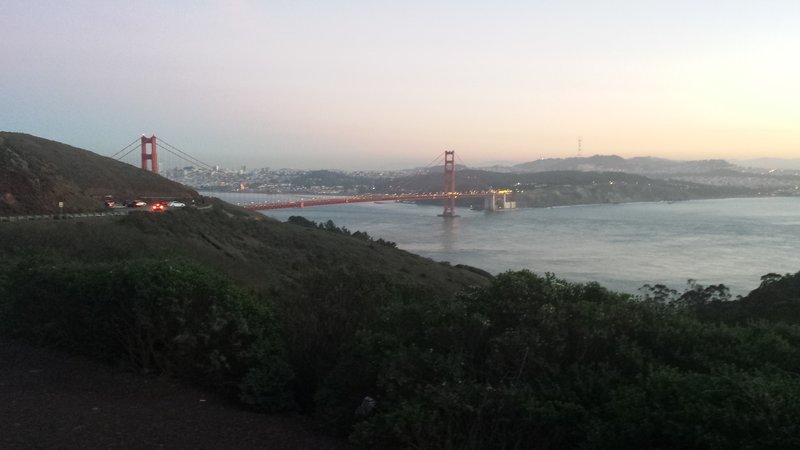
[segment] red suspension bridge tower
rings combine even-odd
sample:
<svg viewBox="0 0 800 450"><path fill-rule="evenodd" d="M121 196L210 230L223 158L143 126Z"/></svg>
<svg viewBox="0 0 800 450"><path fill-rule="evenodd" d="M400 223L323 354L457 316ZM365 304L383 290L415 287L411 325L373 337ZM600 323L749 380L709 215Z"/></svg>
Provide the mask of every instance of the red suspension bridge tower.
<svg viewBox="0 0 800 450"><path fill-rule="evenodd" d="M455 152L451 150L452 151L445 151L444 176L444 192L446 196L443 201L444 209L442 215L444 217L455 217L455 199L456 195L455 180Z"/></svg>
<svg viewBox="0 0 800 450"><path fill-rule="evenodd" d="M148 138L144 134L141 138L141 168L146 171L148 167L147 161L150 160L151 172L158 174L159 172L158 168L157 149L157 139L155 135ZM151 144L151 152L147 154L147 144Z"/></svg>

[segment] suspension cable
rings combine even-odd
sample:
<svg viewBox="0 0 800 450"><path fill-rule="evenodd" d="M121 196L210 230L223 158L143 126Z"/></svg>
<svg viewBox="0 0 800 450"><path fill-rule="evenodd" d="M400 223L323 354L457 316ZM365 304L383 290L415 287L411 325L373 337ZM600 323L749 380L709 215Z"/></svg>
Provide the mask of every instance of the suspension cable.
<svg viewBox="0 0 800 450"><path fill-rule="evenodd" d="M167 149L169 152L182 159L193 164L199 165L209 169L213 170L213 166L212 166L185 152L170 144L162 139L160 139L160 142L168 147ZM174 152L170 150L171 148Z"/></svg>
<svg viewBox="0 0 800 450"><path fill-rule="evenodd" d="M457 152L455 155L456 157L462 164L465 168L469 168L465 162L461 159L459 154Z"/></svg>
<svg viewBox="0 0 800 450"><path fill-rule="evenodd" d="M196 158L172 145L160 138L159 137L159 142L167 146L167 151L184 160L193 164L199 165L210 170L214 170L214 167ZM176 152L180 153L180 155L170 150L170 148Z"/></svg>
<svg viewBox="0 0 800 450"><path fill-rule="evenodd" d="M137 138L129 144L114 154L109 157L115 159L120 159L130 153L130 151L121 157L118 158L118 155L126 150L133 145L137 143L137 142L141 139Z"/></svg>
<svg viewBox="0 0 800 450"><path fill-rule="evenodd" d="M195 166L199 166L201 168L208 170L214 170L213 168L205 164L198 160L193 160L174 151L165 146L161 148L164 150L171 155L172 155L185 162Z"/></svg>
<svg viewBox="0 0 800 450"><path fill-rule="evenodd" d="M137 150L137 147L133 147L126 153L116 158L119 161L121 161L127 156L134 151Z"/></svg>
<svg viewBox="0 0 800 450"><path fill-rule="evenodd" d="M431 167L440 160L444 157L444 153L439 153L437 157L427 165L423 167L423 169L427 169Z"/></svg>
<svg viewBox="0 0 800 450"><path fill-rule="evenodd" d="M412 188L412 184L414 183L413 177L418 175L421 173L416 173L409 176L399 178L395 178L394 181L396 181L395 187L400 190L404 190L408 188ZM444 152L441 152L429 163L421 168L420 172L426 174L430 173L430 169L435 166L439 165L441 161L443 164Z"/></svg>

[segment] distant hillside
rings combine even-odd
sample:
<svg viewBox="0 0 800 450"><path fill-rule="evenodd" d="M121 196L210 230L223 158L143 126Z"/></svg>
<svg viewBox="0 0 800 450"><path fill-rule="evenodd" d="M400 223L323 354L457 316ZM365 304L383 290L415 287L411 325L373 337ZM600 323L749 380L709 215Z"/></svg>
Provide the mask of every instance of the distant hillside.
<svg viewBox="0 0 800 450"><path fill-rule="evenodd" d="M457 173L457 187L462 191L496 189L511 189L515 191L513 197L519 207L543 207L582 204L657 201L676 201L696 199L753 196L760 195L758 191L743 186L733 185L708 185L681 179L661 179L614 171L596 172L572 170L519 173L504 173L476 170L463 170ZM403 187L408 187L422 191L438 191L442 189L442 177L440 173L434 172L427 174L414 176L398 181L396 186L390 186L389 191L396 191ZM460 199L460 206L482 203L474 199Z"/></svg>
<svg viewBox="0 0 800 450"><path fill-rule="evenodd" d="M613 155L597 155L589 157L577 157L558 159L544 159L516 165L512 167L513 172L520 174L567 171L625 173L645 176L652 179L660 179L678 183L688 183L696 185L704 185L717 188L724 194L727 189L749 190L756 195L794 196L800 194L800 172L791 170L789 166L770 171L753 167L746 167L721 160L678 161L649 157L638 157L626 159Z"/></svg>
<svg viewBox="0 0 800 450"><path fill-rule="evenodd" d="M800 170L800 158L794 158L790 159L782 158L755 158L757 159L739 160L734 160L733 162L743 167L758 168L770 170L784 170L782 171L792 170L796 171Z"/></svg>
<svg viewBox="0 0 800 450"><path fill-rule="evenodd" d="M655 176L697 174L702 174L726 170L734 170L738 167L723 160L678 161L651 157L638 157L627 159L614 155L596 155L589 157L578 157L547 159L538 160L515 165L513 169L519 172L572 171L599 171L622 172Z"/></svg>
<svg viewBox="0 0 800 450"><path fill-rule="evenodd" d="M197 192L160 176L94 153L57 142L22 133L0 132L0 214L50 213L58 211L58 202L64 202L64 212L80 212L104 209L102 198L106 195L113 195L119 199L134 198L179 198L183 199L198 198Z"/></svg>

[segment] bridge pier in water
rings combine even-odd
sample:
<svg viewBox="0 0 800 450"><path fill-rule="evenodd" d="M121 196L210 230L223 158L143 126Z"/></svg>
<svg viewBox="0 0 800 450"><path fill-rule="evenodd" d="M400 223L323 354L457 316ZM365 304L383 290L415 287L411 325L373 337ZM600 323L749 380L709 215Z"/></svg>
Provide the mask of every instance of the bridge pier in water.
<svg viewBox="0 0 800 450"><path fill-rule="evenodd" d="M490 197L485 197L484 200L484 210L487 211L496 211L497 207L496 200L496 196L493 192Z"/></svg>

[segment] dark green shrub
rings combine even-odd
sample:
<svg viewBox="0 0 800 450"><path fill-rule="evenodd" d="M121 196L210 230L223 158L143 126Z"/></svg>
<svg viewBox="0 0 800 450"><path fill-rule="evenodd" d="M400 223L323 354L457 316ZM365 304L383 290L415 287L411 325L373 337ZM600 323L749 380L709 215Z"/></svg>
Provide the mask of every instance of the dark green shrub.
<svg viewBox="0 0 800 450"><path fill-rule="evenodd" d="M350 272L345 267L305 274L305 292L296 296L285 296L279 303L280 318L288 352L288 358L295 374L293 385L296 397L303 409L311 411L315 408L314 397L328 373L342 360L344 352L354 344L360 331L376 320L378 312L383 306L394 303L403 297L414 297L419 295L415 289L399 285L384 275L366 271Z"/></svg>
<svg viewBox="0 0 800 450"><path fill-rule="evenodd" d="M309 220L302 216L291 216L287 219L287 223L301 226L309 228L316 228L316 222Z"/></svg>
<svg viewBox="0 0 800 450"><path fill-rule="evenodd" d="M370 447L429 448L789 448L798 445L800 378L800 327L762 322L741 326L702 323L678 307L610 292L596 284L577 284L524 271L500 274L489 287L477 288L453 300L399 297L381 307L374 319L363 323L352 346L340 352L339 362L326 376L317 396L318 410L339 427L352 429L351 439ZM366 396L375 400L375 407L365 415L355 413Z"/></svg>
<svg viewBox="0 0 800 450"><path fill-rule="evenodd" d="M266 301L235 287L221 276L184 261L140 260L126 263L54 265L35 263L21 264L9 272L0 331L44 344L110 361L125 361L148 372L173 374L239 396L246 402L261 409L279 409L287 406L289 397L286 387L291 375L284 358L284 348L271 311Z"/></svg>
<svg viewBox="0 0 800 450"><path fill-rule="evenodd" d="M347 236L350 236L370 242L374 242L383 245L396 248L396 243L390 241L386 241L382 239L375 240L365 232L359 231L352 232L345 227L339 227L331 220L318 224L301 216L290 216L286 222L290 224L296 225L308 228L315 228L326 231Z"/></svg>
<svg viewBox="0 0 800 450"><path fill-rule="evenodd" d="M615 390L610 401L597 410L586 427L586 446L590 448L629 448L634 443L639 448L693 448L716 449L745 448L798 448L800 442L800 379L780 371L760 370L742 371L733 366L720 365L709 373L687 372L668 367L655 367L649 375Z"/></svg>

